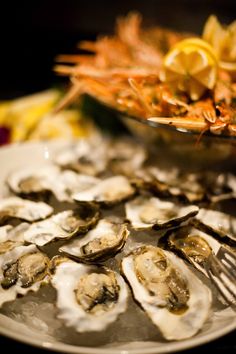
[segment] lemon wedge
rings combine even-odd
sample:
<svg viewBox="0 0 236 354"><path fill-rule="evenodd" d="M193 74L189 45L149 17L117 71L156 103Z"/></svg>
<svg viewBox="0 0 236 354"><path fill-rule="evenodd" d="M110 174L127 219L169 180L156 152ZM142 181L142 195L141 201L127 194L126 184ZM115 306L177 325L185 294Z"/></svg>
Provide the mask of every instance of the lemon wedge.
<svg viewBox="0 0 236 354"><path fill-rule="evenodd" d="M211 15L207 20L202 33L202 38L213 46L219 58L219 67L230 72L236 72L236 21L233 21L230 25L226 26L222 25L219 21L215 15Z"/></svg>
<svg viewBox="0 0 236 354"><path fill-rule="evenodd" d="M54 114L49 114L45 115L38 125L36 129L29 135L28 140L48 140L56 138L67 139L71 139L79 137L87 136L93 130L92 123L90 124L88 120L84 120L82 116L78 110L69 109L71 110L64 110L58 113Z"/></svg>
<svg viewBox="0 0 236 354"><path fill-rule="evenodd" d="M4 102L0 102L0 125L6 125L6 117L11 103L8 101L2 101Z"/></svg>
<svg viewBox="0 0 236 354"><path fill-rule="evenodd" d="M27 96L16 99L13 101L8 110L6 120L8 124L12 129L11 140L14 142L18 142L26 140L31 131L33 131L44 115L49 113L53 108L60 97L60 92L55 89L50 89L45 91Z"/></svg>
<svg viewBox="0 0 236 354"><path fill-rule="evenodd" d="M199 38L189 38L177 43L167 54L164 59L163 68L160 74L160 79L168 83L176 89L188 93L192 100L197 100L202 96L206 89L213 89L217 79L218 63L217 56L210 44Z"/></svg>
<svg viewBox="0 0 236 354"><path fill-rule="evenodd" d="M0 102L0 125L8 128L11 132L11 142L18 142L26 140L31 131L33 131L44 115L49 113L53 108L60 98L61 94L59 90L54 89L50 89L45 91L22 97L12 100Z"/></svg>

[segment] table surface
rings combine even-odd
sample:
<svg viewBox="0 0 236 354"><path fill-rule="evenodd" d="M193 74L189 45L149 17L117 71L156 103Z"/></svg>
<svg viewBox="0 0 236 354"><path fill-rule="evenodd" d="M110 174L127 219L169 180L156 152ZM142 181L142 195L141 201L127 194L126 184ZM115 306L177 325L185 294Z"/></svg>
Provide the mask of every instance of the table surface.
<svg viewBox="0 0 236 354"><path fill-rule="evenodd" d="M236 352L236 341L235 334L236 336L236 331L234 331L229 334L216 340L202 346L187 350L177 353L194 354L198 354L200 349L201 354L206 353L212 353L216 354L223 353L231 354ZM6 349L9 353L13 352L17 353L28 354L34 353L35 354L55 353L56 352L50 351L51 352L23 344L15 341L4 337L0 335L0 347Z"/></svg>

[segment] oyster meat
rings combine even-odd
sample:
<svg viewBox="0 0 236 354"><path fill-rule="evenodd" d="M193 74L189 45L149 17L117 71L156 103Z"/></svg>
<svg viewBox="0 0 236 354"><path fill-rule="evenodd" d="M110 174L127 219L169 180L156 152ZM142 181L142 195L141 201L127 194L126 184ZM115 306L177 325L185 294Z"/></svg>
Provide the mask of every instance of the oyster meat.
<svg viewBox="0 0 236 354"><path fill-rule="evenodd" d="M63 259L54 261L55 267L55 272L51 281L53 286L57 291L57 300L56 304L59 311L58 318L62 319L67 326L74 327L77 332L96 331L100 331L104 329L110 324L116 320L119 314L125 312L127 305L128 290L123 278L117 273L107 268L83 264L79 264L73 261Z"/></svg>
<svg viewBox="0 0 236 354"><path fill-rule="evenodd" d="M183 206L177 205L169 201L164 201L158 198L153 197L139 196L133 200L126 203L125 207L126 213L126 218L131 224L133 228L137 230L148 229L152 228L157 229L170 228L178 226L188 221L198 213L199 208L195 205Z"/></svg>
<svg viewBox="0 0 236 354"><path fill-rule="evenodd" d="M49 279L49 258L37 249L35 245L30 245L28 246L19 246L1 255L0 256L0 306L4 303L15 299L18 294L24 295L30 291L37 291L43 283L47 283Z"/></svg>
<svg viewBox="0 0 236 354"><path fill-rule="evenodd" d="M84 233L90 229L97 222L99 217L99 213L98 209L94 206L90 205L80 205L77 209L73 210L67 210L54 215L48 219L32 224L24 233L24 238L26 242L34 243L39 246L43 246L53 241L61 239L68 239L78 233Z"/></svg>
<svg viewBox="0 0 236 354"><path fill-rule="evenodd" d="M35 202L19 198L20 197L11 197L0 200L0 224L11 218L15 218L20 219L31 222L45 218L52 214L53 208L47 204L42 202Z"/></svg>
<svg viewBox="0 0 236 354"><path fill-rule="evenodd" d="M106 205L112 205L120 202L131 197L135 193L135 189L132 187L127 178L121 175L111 177L103 180L94 186L88 189L73 195L73 199L80 202L93 202L100 203Z"/></svg>
<svg viewBox="0 0 236 354"><path fill-rule="evenodd" d="M211 292L187 266L184 262L172 253L153 246L143 246L136 249L122 260L122 270L131 287L134 297L146 312L153 322L160 330L165 338L169 340L181 340L191 337L199 331L208 317L211 306L212 297Z"/></svg>
<svg viewBox="0 0 236 354"><path fill-rule="evenodd" d="M122 249L125 244L127 238L129 234L126 224L118 224L113 222L106 219L103 219L98 222L97 226L82 237L76 238L61 247L59 251L68 255L83 262L103 261L113 256Z"/></svg>
<svg viewBox="0 0 236 354"><path fill-rule="evenodd" d="M204 265L208 258L212 253L216 254L222 245L217 239L191 225L185 226L168 233L168 234L163 237L168 238L168 243L170 247L180 253L192 264L199 270L207 276L208 276Z"/></svg>

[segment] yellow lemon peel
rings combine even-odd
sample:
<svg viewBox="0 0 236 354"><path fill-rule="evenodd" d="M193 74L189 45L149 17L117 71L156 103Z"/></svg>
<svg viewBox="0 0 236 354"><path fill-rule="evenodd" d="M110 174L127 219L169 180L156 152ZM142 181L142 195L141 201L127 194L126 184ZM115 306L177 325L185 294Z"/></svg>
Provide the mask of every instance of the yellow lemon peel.
<svg viewBox="0 0 236 354"><path fill-rule="evenodd" d="M30 140L47 140L55 138L70 139L74 138L88 135L90 130L89 123L84 121L81 117L78 111L70 109L71 110L65 110L59 113L55 114L49 114L44 117L40 122L37 128L32 133L28 138Z"/></svg>
<svg viewBox="0 0 236 354"><path fill-rule="evenodd" d="M236 21L233 21L230 25L226 26L222 25L219 21L215 15L211 15L206 22L203 31L202 38L213 46L219 58L219 66L224 70L236 72Z"/></svg>
<svg viewBox="0 0 236 354"><path fill-rule="evenodd" d="M216 82L217 77L218 63L217 56L212 47L206 42L199 38L190 38L177 43L167 54L164 59L163 65L163 69L160 74L161 80L168 83L176 89L188 93L192 100L197 100L202 96L206 89L213 89Z"/></svg>

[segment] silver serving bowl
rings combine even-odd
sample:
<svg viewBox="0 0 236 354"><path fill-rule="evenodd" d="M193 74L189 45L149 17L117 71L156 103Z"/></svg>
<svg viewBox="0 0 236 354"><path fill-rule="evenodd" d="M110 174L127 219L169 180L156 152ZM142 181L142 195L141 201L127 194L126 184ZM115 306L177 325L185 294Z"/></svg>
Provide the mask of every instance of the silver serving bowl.
<svg viewBox="0 0 236 354"><path fill-rule="evenodd" d="M152 149L156 152L157 156L165 154L167 159L174 164L178 164L183 167L200 168L204 168L209 167L221 170L229 169L231 170L236 167L236 137L221 135L214 135L207 132L203 134L182 129L177 128L173 126L164 125L148 120L122 114L120 116L123 123L127 126L131 133L139 138L146 144L150 145Z"/></svg>

